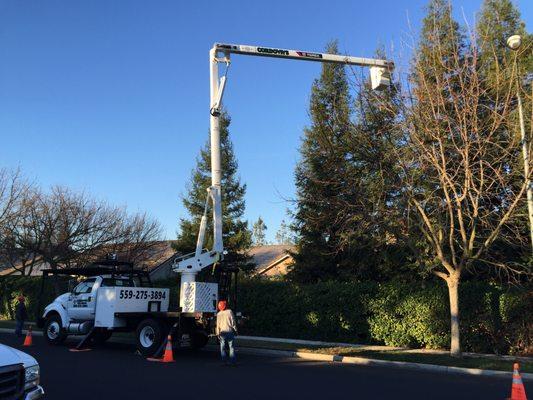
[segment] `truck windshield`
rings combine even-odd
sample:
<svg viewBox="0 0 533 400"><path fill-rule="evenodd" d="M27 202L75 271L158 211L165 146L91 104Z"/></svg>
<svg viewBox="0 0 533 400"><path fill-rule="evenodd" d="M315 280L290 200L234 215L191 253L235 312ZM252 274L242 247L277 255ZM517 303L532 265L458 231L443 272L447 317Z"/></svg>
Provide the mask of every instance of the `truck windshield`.
<svg viewBox="0 0 533 400"><path fill-rule="evenodd" d="M101 287L130 287L134 286L134 285L131 279L127 278L104 278L102 282Z"/></svg>
<svg viewBox="0 0 533 400"><path fill-rule="evenodd" d="M90 293L94 284L96 279L95 278L91 278L84 281L83 281L74 288L73 293L77 295L78 294L83 294Z"/></svg>

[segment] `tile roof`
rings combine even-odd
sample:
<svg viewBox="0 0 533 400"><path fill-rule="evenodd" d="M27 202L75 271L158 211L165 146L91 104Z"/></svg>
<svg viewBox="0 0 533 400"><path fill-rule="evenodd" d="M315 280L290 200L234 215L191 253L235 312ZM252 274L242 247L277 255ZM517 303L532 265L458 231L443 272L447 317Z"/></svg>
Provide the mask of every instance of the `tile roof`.
<svg viewBox="0 0 533 400"><path fill-rule="evenodd" d="M251 248L248 252L248 254L253 257L253 261L256 265L255 269L259 273L266 268L272 264L283 259L288 255L288 251L294 251L295 247L291 245L266 245L264 246L259 246Z"/></svg>

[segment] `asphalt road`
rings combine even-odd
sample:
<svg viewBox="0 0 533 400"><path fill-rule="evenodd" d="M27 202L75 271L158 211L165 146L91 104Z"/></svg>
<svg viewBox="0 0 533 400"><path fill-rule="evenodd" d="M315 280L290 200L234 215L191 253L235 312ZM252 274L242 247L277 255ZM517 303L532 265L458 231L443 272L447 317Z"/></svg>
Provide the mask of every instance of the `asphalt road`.
<svg viewBox="0 0 533 400"><path fill-rule="evenodd" d="M85 400L124 399L131 400L178 399L307 399L330 399L335 398L358 399L502 399L510 397L511 379L464 376L413 371L394 368L360 366L247 355L239 355L239 365L235 367L223 367L214 352L206 351L175 350L176 363L166 364L150 362L135 354L133 345L110 343L91 351L75 353L67 351L72 342L57 347L49 346L41 336L34 337L34 346L23 348L19 339L10 334L0 333L0 342L27 352L35 357L41 365L41 383L47 393L46 398L56 400Z"/></svg>

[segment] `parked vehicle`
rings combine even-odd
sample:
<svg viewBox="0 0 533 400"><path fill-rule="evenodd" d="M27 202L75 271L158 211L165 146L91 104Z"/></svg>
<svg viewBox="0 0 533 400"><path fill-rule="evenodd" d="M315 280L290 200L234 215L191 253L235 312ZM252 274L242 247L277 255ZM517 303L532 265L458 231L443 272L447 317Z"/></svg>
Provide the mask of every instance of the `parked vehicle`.
<svg viewBox="0 0 533 400"><path fill-rule="evenodd" d="M189 292L195 304L195 313L185 312L178 308L174 311L169 311L170 289L153 287L147 271L133 269L133 264L108 260L82 268L75 268L43 271L43 288L45 278L49 275L84 277L72 290L59 296L51 303L46 306L37 325L43 327L46 340L51 344L61 344L68 335L78 335L82 338L77 347L82 348L92 344L105 342L116 332L135 332L137 350L145 356L154 356L162 352L167 336L170 332L174 340L180 343L186 341L194 348L201 348L207 344L216 310L216 305L218 298L218 283L195 283L195 290Z"/></svg>
<svg viewBox="0 0 533 400"><path fill-rule="evenodd" d="M27 400L38 399L44 397L44 391L40 384L40 367L36 360L31 356L23 352L7 346L0 344L0 399Z"/></svg>

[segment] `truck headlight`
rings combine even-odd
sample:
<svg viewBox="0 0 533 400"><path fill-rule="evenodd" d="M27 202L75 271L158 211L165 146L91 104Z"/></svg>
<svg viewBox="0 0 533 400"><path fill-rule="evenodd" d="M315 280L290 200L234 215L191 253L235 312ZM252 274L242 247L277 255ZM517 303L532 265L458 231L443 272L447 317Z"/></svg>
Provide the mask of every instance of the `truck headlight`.
<svg viewBox="0 0 533 400"><path fill-rule="evenodd" d="M40 370L39 365L36 365L25 368L25 390L27 390L39 384L40 374Z"/></svg>

